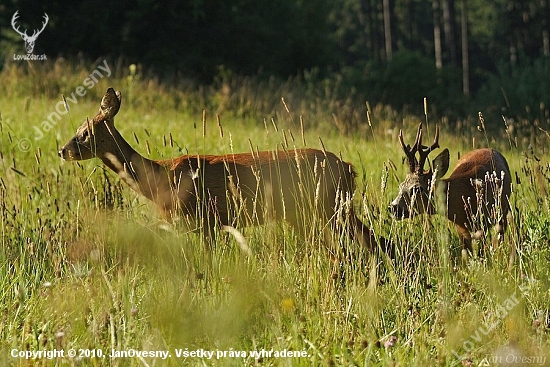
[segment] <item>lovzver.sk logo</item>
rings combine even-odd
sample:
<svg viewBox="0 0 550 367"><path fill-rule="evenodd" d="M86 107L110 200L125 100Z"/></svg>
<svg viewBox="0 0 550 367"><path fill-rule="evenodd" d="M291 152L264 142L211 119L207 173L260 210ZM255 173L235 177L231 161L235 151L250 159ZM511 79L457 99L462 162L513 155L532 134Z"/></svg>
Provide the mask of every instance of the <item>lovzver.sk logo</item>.
<svg viewBox="0 0 550 367"><path fill-rule="evenodd" d="M14 55L14 60L20 59L29 60L45 60L47 55L32 55L37 37L38 37L45 28L47 24L49 19L48 15L44 12L42 27L40 30L35 29L30 37L27 33L27 29L23 32L19 31L19 26L16 25L16 21L19 16L17 10L13 16L11 22L12 28L19 34L20 34L25 43L25 47L28 55Z"/></svg>

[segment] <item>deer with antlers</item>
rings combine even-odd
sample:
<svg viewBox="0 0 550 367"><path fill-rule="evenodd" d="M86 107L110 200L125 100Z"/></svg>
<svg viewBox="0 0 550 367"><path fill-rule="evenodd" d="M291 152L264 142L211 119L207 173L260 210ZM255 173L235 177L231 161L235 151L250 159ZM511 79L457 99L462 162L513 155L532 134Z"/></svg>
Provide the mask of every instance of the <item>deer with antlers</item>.
<svg viewBox="0 0 550 367"><path fill-rule="evenodd" d="M16 26L16 21L18 17L18 11L16 11L13 16L11 22L12 27L17 33L21 35L25 43L25 47L28 54L32 53L34 49L35 43L38 36L45 28L49 20L48 14L44 13L42 27L40 30L34 30L31 36L27 35L27 30L24 32L19 31L19 26Z"/></svg>
<svg viewBox="0 0 550 367"><path fill-rule="evenodd" d="M78 129L75 135L58 153L65 160L74 161L99 158L135 191L154 202L167 219L183 215L197 222L208 240L213 238L215 227L265 223L268 219L285 220L296 228L311 229L311 215L315 214L328 229L337 219L342 202L350 200L355 189L355 174L352 166L331 153L323 150L305 149L266 151L221 155L187 155L165 160L152 160L144 157L134 150L115 128L114 119L120 108L122 94L109 87L102 100L99 111L92 120L86 120ZM366 228L351 208L344 211L344 232L373 251L378 248L378 240L371 229ZM391 243L380 237L380 246L391 254Z"/></svg>
<svg viewBox="0 0 550 367"><path fill-rule="evenodd" d="M447 218L455 224L464 249L472 253L472 241L471 232L478 232L480 221L485 227L491 223L496 225L496 229L501 239L506 229L511 189L511 175L507 161L501 153L491 148L476 149L466 154L459 159L450 177L442 180L449 167L450 154L448 149L444 149L433 161L430 169L425 172L424 167L429 154L439 147L439 128L437 124L434 141L430 147L422 145L422 123L419 124L414 145L405 145L402 130L399 134L399 141L405 154L409 169L409 173L399 187L399 193L389 207L390 212L399 219L412 217L418 214L436 214L437 195L444 195L445 210ZM415 158L418 152L419 159Z"/></svg>

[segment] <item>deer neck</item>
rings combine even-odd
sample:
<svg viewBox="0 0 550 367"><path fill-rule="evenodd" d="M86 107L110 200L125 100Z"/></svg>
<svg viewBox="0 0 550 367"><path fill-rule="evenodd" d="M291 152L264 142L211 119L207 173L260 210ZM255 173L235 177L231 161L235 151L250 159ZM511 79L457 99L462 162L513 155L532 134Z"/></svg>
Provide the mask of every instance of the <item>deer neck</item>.
<svg viewBox="0 0 550 367"><path fill-rule="evenodd" d="M110 129L110 139L112 144L112 148L97 154L103 163L112 170L125 182L134 190L155 202L159 196L159 192L168 189L169 191L169 180L165 168L156 162L146 158L141 155L130 146L117 130L112 127Z"/></svg>

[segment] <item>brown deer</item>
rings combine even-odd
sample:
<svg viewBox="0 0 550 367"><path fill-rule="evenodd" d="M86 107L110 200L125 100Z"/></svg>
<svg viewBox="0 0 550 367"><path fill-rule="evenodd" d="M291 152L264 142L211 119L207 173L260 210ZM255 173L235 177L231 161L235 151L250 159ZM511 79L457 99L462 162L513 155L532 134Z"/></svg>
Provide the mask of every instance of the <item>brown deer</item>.
<svg viewBox="0 0 550 367"><path fill-rule="evenodd" d="M429 147L422 145L422 123L419 124L415 142L413 146L405 145L402 131L400 131L399 140L408 162L409 172L399 187L399 193L389 206L389 210L399 219L412 217L418 214L434 214L436 210L436 203L440 194L444 195L446 215L448 219L455 223L463 248L472 253L471 232L477 232L479 220L486 226L492 223L497 223L496 229L501 239L506 229L511 189L511 177L508 163L502 154L491 148L476 149L466 154L459 159L450 177L442 180L449 167L449 150L445 149L433 160L432 167L427 171L423 170L425 163L430 152L439 147L439 126L437 125L433 144ZM419 155L418 161L416 157L417 151Z"/></svg>
<svg viewBox="0 0 550 367"><path fill-rule="evenodd" d="M260 224L269 219L283 219L296 228L304 228L309 225L308 215L317 214L328 223L334 224L343 207L340 203L350 199L355 189L355 175L352 165L341 160L334 154L323 150L305 149L255 152L221 155L188 155L166 160L151 160L142 156L129 145L115 128L114 119L120 107L122 94L109 87L102 100L99 111L91 121L87 119L77 130L76 134L58 153L65 160L84 160L97 157L133 189L155 203L168 220L182 214L192 220L196 220L208 239L213 239L215 227ZM351 208L345 215L345 232L371 250L378 249L378 242L372 230L364 226ZM381 247L389 251L391 243L381 237Z"/></svg>

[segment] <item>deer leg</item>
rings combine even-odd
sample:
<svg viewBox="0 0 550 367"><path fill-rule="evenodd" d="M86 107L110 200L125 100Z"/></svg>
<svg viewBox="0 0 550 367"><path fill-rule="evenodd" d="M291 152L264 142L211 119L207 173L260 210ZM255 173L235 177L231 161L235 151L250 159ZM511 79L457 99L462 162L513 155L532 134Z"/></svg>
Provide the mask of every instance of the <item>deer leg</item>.
<svg viewBox="0 0 550 367"><path fill-rule="evenodd" d="M383 237L377 239L372 230L363 224L363 222L353 213L350 218L351 235L364 247L365 247L372 253L376 253L379 248L388 255L391 259L395 259L395 251L394 244L390 241Z"/></svg>
<svg viewBox="0 0 550 367"><path fill-rule="evenodd" d="M471 235L468 229L467 230L464 226L457 224L456 223L456 227L463 247L464 248L462 249L467 251L469 255L473 255L472 240Z"/></svg>
<svg viewBox="0 0 550 367"><path fill-rule="evenodd" d="M498 234L498 239L501 244L504 240L504 235L506 231L508 224L507 212L503 212L503 216L499 222L496 227L496 230ZM509 267L510 268L512 267L515 261L516 255L516 247L513 241L509 241L510 243Z"/></svg>
<svg viewBox="0 0 550 367"><path fill-rule="evenodd" d="M215 198L209 198L208 201L202 204L200 212L198 214L202 232L205 244L208 250L212 250L217 238L216 227L220 228L221 222L218 220L220 219L217 211L216 202Z"/></svg>
<svg viewBox="0 0 550 367"><path fill-rule="evenodd" d="M499 245L504 242L504 235L508 226L507 213L503 211L502 217L495 226L495 230L497 234L497 238L493 239L493 249L496 250ZM509 265L513 264L515 257L515 245L512 243L510 243L510 260Z"/></svg>
<svg viewBox="0 0 550 367"><path fill-rule="evenodd" d="M503 213L503 217L500 219L495 228L497 233L499 237L499 241L502 242L503 240L504 232L505 234L508 225L507 220L507 214L505 213Z"/></svg>

